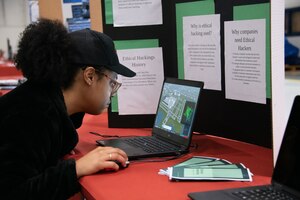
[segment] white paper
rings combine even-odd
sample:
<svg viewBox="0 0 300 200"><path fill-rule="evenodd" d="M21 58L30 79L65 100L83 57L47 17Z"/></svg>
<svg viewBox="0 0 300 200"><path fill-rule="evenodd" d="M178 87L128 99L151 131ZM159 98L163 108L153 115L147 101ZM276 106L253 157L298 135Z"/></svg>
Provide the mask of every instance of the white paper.
<svg viewBox="0 0 300 200"><path fill-rule="evenodd" d="M114 27L131 26L151 25L155 25L162 24L162 9L161 0L133 0L135 1L129 0L114 0L112 1L113 7L113 21Z"/></svg>
<svg viewBox="0 0 300 200"><path fill-rule="evenodd" d="M122 87L118 90L118 101L119 115L148 114L155 114L157 107L162 85L164 78L163 66L162 47L156 48L133 49L127 50L118 50L117 52L121 63L129 68L138 74L134 78L129 78L121 76L118 77L122 83Z"/></svg>
<svg viewBox="0 0 300 200"><path fill-rule="evenodd" d="M194 156L188 159L173 166L159 170L158 174L168 176L170 180L221 180L244 181L252 181L252 177L253 175L247 167L241 163L232 163L226 160L218 158L210 157Z"/></svg>
<svg viewBox="0 0 300 200"><path fill-rule="evenodd" d="M196 80L200 80L204 82L204 88L207 89L217 90L221 90L221 75L220 52L220 15L206 15L204 16L193 16L183 17L183 32L184 54L184 75L185 79Z"/></svg>
<svg viewBox="0 0 300 200"><path fill-rule="evenodd" d="M225 22L225 93L226 99L231 99L252 102L266 104L266 32L265 28L266 24L265 19L258 19L254 20L246 20Z"/></svg>
<svg viewBox="0 0 300 200"><path fill-rule="evenodd" d="M39 17L39 2L37 1L29 1L29 8L30 22L34 22L38 21Z"/></svg>

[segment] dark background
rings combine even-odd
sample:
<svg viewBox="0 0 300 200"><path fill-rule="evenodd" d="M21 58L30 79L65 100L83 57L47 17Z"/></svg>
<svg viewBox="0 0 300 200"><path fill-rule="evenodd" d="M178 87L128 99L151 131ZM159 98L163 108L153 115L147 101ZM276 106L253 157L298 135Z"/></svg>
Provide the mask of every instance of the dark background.
<svg viewBox="0 0 300 200"><path fill-rule="evenodd" d="M194 131L238 140L263 146L272 148L272 120L271 99L266 99L266 104L260 104L256 103L225 99L225 81L224 38L224 21L233 21L233 7L240 5L248 5L262 3L269 3L269 0L215 0L215 13L221 15L221 31L221 59L222 91L204 89L201 95L199 111L197 117ZM103 31L115 40L150 39L159 39L159 46L163 48L164 70L164 75L168 77L178 77L177 60L176 31L176 18L175 7L176 3L193 2L190 0L175 0L171 1L167 0L162 0L163 18L163 25L124 27L113 27L113 24L105 24L105 0L102 0L103 26ZM116 112L111 112L110 107L108 110L109 123L109 127L118 127L127 128L135 127L139 128L146 127L153 127L154 115L120 115Z"/></svg>

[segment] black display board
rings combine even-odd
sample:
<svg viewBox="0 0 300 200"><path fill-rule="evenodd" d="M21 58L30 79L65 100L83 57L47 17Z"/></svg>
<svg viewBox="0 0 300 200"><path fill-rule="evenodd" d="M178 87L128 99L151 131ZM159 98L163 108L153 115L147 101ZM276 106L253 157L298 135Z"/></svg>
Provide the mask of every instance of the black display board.
<svg viewBox="0 0 300 200"><path fill-rule="evenodd" d="M207 134L215 135L247 142L271 148L272 146L272 121L271 98L266 98L266 104L262 104L226 99L225 96L225 77L224 38L224 21L233 21L233 6L267 3L271 0L215 0L215 14L220 14L221 18L220 26L221 40L221 77L222 91L204 89L200 101L200 107L194 131ZM176 36L176 3L194 2L190 0L176 0L170 1L166 0L162 0L163 21L163 25L158 25L126 27L115 27L111 24L106 24L105 11L106 1L102 0L103 32L111 36L113 40L152 39L159 39L159 47L162 47L164 64L164 75L170 77L178 77L178 67ZM147 127L153 127L154 115L119 115L118 112L111 112L111 108L108 108L108 115L109 127L116 127L125 128L134 127L138 128Z"/></svg>

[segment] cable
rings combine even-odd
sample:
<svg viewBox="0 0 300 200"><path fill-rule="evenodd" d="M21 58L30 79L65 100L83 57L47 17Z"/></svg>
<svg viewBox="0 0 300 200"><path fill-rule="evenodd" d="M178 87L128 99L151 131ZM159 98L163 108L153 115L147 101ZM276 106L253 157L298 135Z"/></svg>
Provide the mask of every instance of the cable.
<svg viewBox="0 0 300 200"><path fill-rule="evenodd" d="M139 162L163 162L173 160L181 157L187 154L188 153L182 153L178 154L174 156L168 157L164 157L155 159L151 158L152 159L146 158L141 158L134 160L129 161L132 163Z"/></svg>
<svg viewBox="0 0 300 200"><path fill-rule="evenodd" d="M138 135L128 135L124 136L114 135L101 134L96 132L90 131L89 133L91 134L105 138L115 138L130 137L135 137Z"/></svg>

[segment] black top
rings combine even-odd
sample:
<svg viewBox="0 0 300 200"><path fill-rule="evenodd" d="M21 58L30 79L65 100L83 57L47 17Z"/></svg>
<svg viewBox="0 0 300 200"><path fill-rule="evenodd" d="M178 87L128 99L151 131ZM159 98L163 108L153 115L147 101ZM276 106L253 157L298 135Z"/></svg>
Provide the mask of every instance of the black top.
<svg viewBox="0 0 300 200"><path fill-rule="evenodd" d="M70 152L76 145L78 141L78 136L75 127L81 126L82 114L80 120L75 120L80 124L74 124L67 113L62 92L60 88L47 85L39 84L28 81L0 98L0 156L1 160L0 169L0 191L1 199L56 199L66 199L78 192L80 188L77 180L75 164L75 159L63 160L62 157Z"/></svg>

